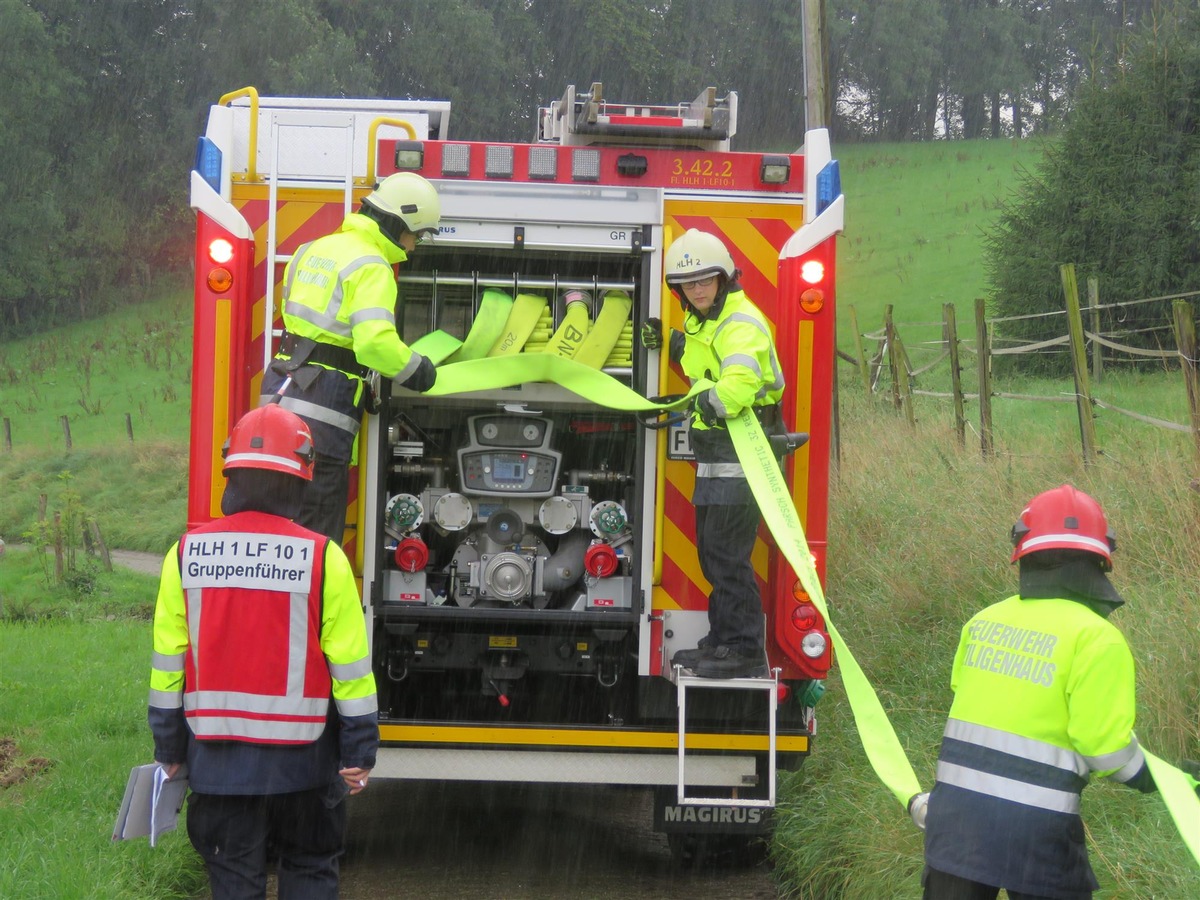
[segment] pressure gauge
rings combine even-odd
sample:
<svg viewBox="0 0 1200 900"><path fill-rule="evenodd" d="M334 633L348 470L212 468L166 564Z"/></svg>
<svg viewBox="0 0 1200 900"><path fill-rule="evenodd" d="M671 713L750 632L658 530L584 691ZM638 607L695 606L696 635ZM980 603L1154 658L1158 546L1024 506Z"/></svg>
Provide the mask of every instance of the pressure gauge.
<svg viewBox="0 0 1200 900"><path fill-rule="evenodd" d="M488 440L495 440L498 435L499 430L497 424L493 422L486 422L481 429L481 438Z"/></svg>
<svg viewBox="0 0 1200 900"><path fill-rule="evenodd" d="M527 441L534 442L538 440L540 436L540 429L536 424L528 423L523 427L523 436Z"/></svg>

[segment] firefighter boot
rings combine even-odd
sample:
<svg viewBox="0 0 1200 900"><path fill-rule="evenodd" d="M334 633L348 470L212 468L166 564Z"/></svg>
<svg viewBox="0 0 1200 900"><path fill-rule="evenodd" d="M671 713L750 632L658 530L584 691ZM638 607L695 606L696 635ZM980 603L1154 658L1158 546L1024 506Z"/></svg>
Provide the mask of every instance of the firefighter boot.
<svg viewBox="0 0 1200 900"><path fill-rule="evenodd" d="M707 651L690 667L697 676L708 678L756 678L767 677L769 673L764 651L760 648L750 649L742 649L720 646Z"/></svg>
<svg viewBox="0 0 1200 900"><path fill-rule="evenodd" d="M698 660L714 647L714 641L709 634L700 639L696 648L680 650L671 657L671 665L691 669Z"/></svg>

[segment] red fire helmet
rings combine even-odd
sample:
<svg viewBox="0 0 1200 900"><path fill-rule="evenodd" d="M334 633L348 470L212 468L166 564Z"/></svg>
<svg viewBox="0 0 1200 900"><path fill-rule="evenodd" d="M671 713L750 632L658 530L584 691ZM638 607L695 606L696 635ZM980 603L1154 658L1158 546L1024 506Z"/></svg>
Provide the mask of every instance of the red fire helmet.
<svg viewBox="0 0 1200 900"><path fill-rule="evenodd" d="M294 475L308 481L312 480L315 453L310 430L300 417L276 404L272 403L250 411L236 423L222 450L224 461L223 474L235 469L261 469Z"/></svg>
<svg viewBox="0 0 1200 900"><path fill-rule="evenodd" d="M1099 504L1093 498L1070 485L1063 485L1037 495L1023 509L1011 533L1014 550L1011 558L1013 562L1031 553L1052 549L1074 549L1094 553L1102 558L1105 571L1111 569L1111 554L1116 548L1115 532L1110 528Z"/></svg>

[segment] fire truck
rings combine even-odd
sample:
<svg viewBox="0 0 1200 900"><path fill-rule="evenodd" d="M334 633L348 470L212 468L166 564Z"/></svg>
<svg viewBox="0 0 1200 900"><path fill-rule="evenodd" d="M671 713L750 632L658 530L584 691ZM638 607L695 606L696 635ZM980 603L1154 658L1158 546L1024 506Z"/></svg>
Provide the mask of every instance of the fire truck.
<svg viewBox="0 0 1200 900"><path fill-rule="evenodd" d="M687 416L641 417L546 379L437 396L415 394L384 381L360 435L343 545L359 577L379 691L381 747L376 778L625 786L653 792L656 826L680 854L716 833L740 840L769 831L779 769L795 769L809 752L815 729L814 707L833 659L826 623L763 527L753 555L763 600L770 678L702 679L670 666L671 656L706 633L708 585L697 561ZM197 221L188 527L220 516L221 447L234 421L258 403L260 380L281 339L280 299L283 268L299 246L332 231L386 175L415 171L435 184L442 202L440 233L398 268L397 329L410 345L436 333L463 345L442 366L464 359L552 353L595 368L611 383L648 398L684 394L689 383L665 350L645 350L634 336L651 317L680 330L683 312L664 283L663 255L673 239L692 227L718 234L733 253L746 292L771 320L787 384L782 413L790 439L780 462L819 575L824 580L835 335L835 240L843 226L843 198L826 131L811 130L795 153L733 152L739 97L707 88L691 101L660 105L614 102L597 82L584 92L573 87L538 112L535 140L526 143L453 140L448 101L260 97L252 87L234 91L211 106L191 175L191 202ZM581 347L555 346L568 332Z"/></svg>

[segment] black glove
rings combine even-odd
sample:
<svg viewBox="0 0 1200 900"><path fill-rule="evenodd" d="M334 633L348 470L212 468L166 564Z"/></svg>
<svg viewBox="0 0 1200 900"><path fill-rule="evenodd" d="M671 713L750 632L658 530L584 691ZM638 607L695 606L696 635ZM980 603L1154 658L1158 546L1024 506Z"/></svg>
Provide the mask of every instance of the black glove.
<svg viewBox="0 0 1200 900"><path fill-rule="evenodd" d="M673 329L671 329L669 339L669 355L672 362L678 363L682 358L684 351L686 340L683 332Z"/></svg>
<svg viewBox="0 0 1200 900"><path fill-rule="evenodd" d="M709 428L717 427L721 422L721 418L718 414L714 406L710 397L710 392L706 390L696 396L692 407L702 423Z"/></svg>
<svg viewBox="0 0 1200 900"><path fill-rule="evenodd" d="M429 359L419 354L413 354L421 359L417 369L406 379L400 383L401 386L417 392L426 392L434 386L437 375L436 367Z"/></svg>
<svg viewBox="0 0 1200 900"><path fill-rule="evenodd" d="M645 320L641 326L639 334L642 347L648 350L660 350L663 344L662 335L662 323L660 319L651 317Z"/></svg>

